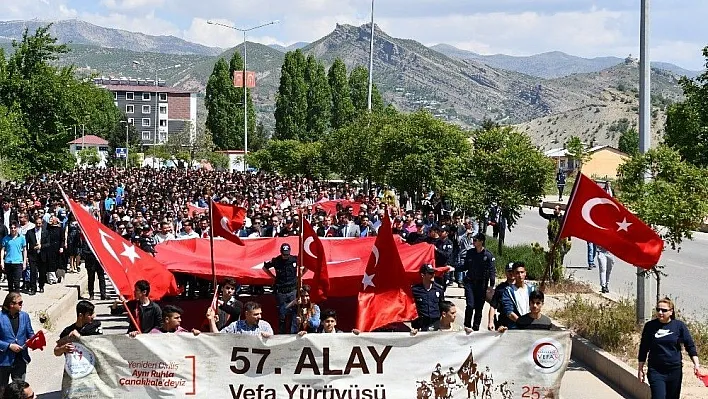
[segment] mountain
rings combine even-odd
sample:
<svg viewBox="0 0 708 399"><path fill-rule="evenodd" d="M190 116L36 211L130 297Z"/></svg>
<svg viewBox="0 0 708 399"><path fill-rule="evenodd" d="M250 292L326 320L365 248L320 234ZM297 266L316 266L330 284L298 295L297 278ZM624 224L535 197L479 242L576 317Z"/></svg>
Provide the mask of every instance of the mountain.
<svg viewBox="0 0 708 399"><path fill-rule="evenodd" d="M527 56L511 56L502 54L492 55L481 55L474 52L463 50L447 44L438 44L430 47L434 50L455 58L476 60L493 67L519 72L529 75L549 79L567 76L576 73L593 73L623 63L625 59L614 57L598 57L589 59L570 55L557 51ZM687 76L692 78L698 75L698 71L690 71L669 63L659 62L653 62L652 67L668 70L680 76Z"/></svg>
<svg viewBox="0 0 708 399"><path fill-rule="evenodd" d="M305 42L296 42L286 47L281 45L276 44L272 44L268 45L270 47L284 53L295 50L305 47L311 43Z"/></svg>
<svg viewBox="0 0 708 399"><path fill-rule="evenodd" d="M79 20L73 19L53 22L49 32L63 43L80 44L142 52L144 51L168 54L216 55L224 50L210 47L189 42L173 36L153 36L140 33L102 27ZM48 25L50 21L31 20L29 21L0 21L0 39L21 39L26 28L32 34L37 28Z"/></svg>

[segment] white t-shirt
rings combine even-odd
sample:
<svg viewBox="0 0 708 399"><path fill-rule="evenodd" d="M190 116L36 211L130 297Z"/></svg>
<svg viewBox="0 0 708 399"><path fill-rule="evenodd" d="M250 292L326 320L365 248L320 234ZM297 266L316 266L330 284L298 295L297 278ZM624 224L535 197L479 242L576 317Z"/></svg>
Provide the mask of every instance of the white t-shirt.
<svg viewBox="0 0 708 399"><path fill-rule="evenodd" d="M529 295L527 286L525 284L521 287L514 286L514 295L517 305L519 312L518 316L522 316L530 312Z"/></svg>

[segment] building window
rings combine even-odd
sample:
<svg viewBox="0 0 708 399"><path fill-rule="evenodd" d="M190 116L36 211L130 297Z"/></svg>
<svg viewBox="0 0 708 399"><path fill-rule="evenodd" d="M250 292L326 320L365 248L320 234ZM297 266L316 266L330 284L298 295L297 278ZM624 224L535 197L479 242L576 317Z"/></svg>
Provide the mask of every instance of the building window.
<svg viewBox="0 0 708 399"><path fill-rule="evenodd" d="M159 93L159 101L167 101L167 93Z"/></svg>
<svg viewBox="0 0 708 399"><path fill-rule="evenodd" d="M126 92L126 100L134 100L134 92Z"/></svg>
<svg viewBox="0 0 708 399"><path fill-rule="evenodd" d="M160 119L162 120L159 120L159 126L162 127L167 127L168 123L168 121L164 119Z"/></svg>
<svg viewBox="0 0 708 399"><path fill-rule="evenodd" d="M151 132L149 131L142 131L142 140L150 140Z"/></svg>
<svg viewBox="0 0 708 399"><path fill-rule="evenodd" d="M151 111L150 105L143 105L142 108L142 113L145 114L149 114Z"/></svg>
<svg viewBox="0 0 708 399"><path fill-rule="evenodd" d="M150 118L142 118L142 126L145 127L150 127Z"/></svg>
<svg viewBox="0 0 708 399"><path fill-rule="evenodd" d="M103 152L108 152L109 150L109 148L104 146L102 146L98 148L98 151Z"/></svg>
<svg viewBox="0 0 708 399"><path fill-rule="evenodd" d="M118 99L118 93L116 92L112 93L114 94L114 100L117 101Z"/></svg>
<svg viewBox="0 0 708 399"><path fill-rule="evenodd" d="M167 132L161 131L160 131L158 136L159 138L159 142L162 143L163 143L167 141Z"/></svg>
<svg viewBox="0 0 708 399"><path fill-rule="evenodd" d="M167 107L165 106L160 106L159 109L159 113L162 115L166 115L167 113Z"/></svg>
<svg viewBox="0 0 708 399"><path fill-rule="evenodd" d="M149 92L144 92L143 91L142 96L143 101L150 101L151 99L151 93Z"/></svg>
<svg viewBox="0 0 708 399"><path fill-rule="evenodd" d="M127 120L129 125L133 125L134 127L134 118L128 118L128 120Z"/></svg>
<svg viewBox="0 0 708 399"><path fill-rule="evenodd" d="M131 104L127 105L126 106L126 113L129 114L133 114L134 112L134 105L129 105Z"/></svg>

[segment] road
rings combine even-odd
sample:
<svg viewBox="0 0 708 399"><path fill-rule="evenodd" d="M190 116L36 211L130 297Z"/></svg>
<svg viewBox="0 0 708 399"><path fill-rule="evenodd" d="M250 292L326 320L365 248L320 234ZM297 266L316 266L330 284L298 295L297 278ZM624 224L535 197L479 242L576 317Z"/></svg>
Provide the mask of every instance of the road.
<svg viewBox="0 0 708 399"><path fill-rule="evenodd" d="M706 255L708 248L708 233L696 233L693 241L684 241L679 252L669 249L664 250L660 263L666 266L663 271L668 275L662 278L661 294L674 300L684 315L701 320L708 318L708 281ZM538 242L546 244L546 229L547 221L538 216L537 209L526 208L517 224L505 238L508 245ZM587 270L586 246L584 241L573 238L571 251L565 256L565 265L568 272L573 274L576 279L593 283L599 289L599 278L597 269ZM610 281L610 290L623 296L636 297L636 268L616 258Z"/></svg>

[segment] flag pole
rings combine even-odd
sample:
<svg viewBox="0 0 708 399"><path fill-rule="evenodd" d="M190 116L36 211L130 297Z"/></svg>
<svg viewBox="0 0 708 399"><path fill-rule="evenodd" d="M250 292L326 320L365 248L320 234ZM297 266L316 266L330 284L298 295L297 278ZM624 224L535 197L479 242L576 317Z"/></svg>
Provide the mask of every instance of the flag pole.
<svg viewBox="0 0 708 399"><path fill-rule="evenodd" d="M304 213L301 208L298 208L298 212L300 216L299 243L298 255L297 270L296 298L297 308L297 317L301 317L301 321L298 326L298 331L302 330L302 327L304 320L302 319L303 313L302 294L301 296L302 288L302 283L304 271L303 270L303 259L304 245L303 241L304 221Z"/></svg>
<svg viewBox="0 0 708 399"><path fill-rule="evenodd" d="M212 278L213 286L216 291L217 288L217 280L215 268L214 251L214 239L213 234L214 230L213 225L214 221L213 212L213 194L209 202L210 232L209 230L210 248L210 254L211 266Z"/></svg>
<svg viewBox="0 0 708 399"><path fill-rule="evenodd" d="M556 257L556 251L557 247L560 242L560 236L565 224L566 217L573 203L574 198L581 179L580 178L582 174L582 163L577 172L577 176L570 194L568 202L565 211L564 215L561 219L559 230L552 245L550 249L550 254L549 263L545 271L540 284L541 291L545 291L545 284L547 279L548 279Z"/></svg>

